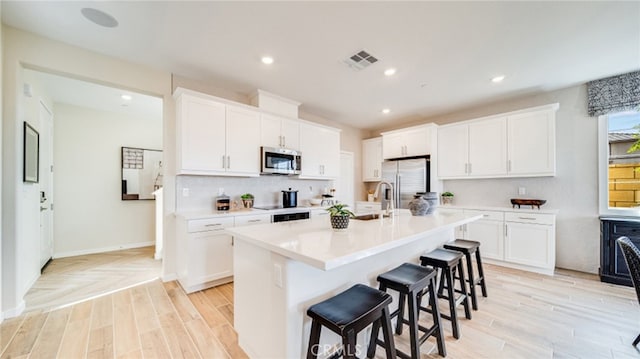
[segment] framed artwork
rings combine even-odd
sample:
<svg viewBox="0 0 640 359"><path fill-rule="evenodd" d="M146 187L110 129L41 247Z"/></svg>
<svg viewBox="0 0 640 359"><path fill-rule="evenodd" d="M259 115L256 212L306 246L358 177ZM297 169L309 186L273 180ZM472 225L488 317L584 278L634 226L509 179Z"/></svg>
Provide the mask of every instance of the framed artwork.
<svg viewBox="0 0 640 359"><path fill-rule="evenodd" d="M39 133L25 121L24 124L23 158L23 182L38 183L39 181Z"/></svg>

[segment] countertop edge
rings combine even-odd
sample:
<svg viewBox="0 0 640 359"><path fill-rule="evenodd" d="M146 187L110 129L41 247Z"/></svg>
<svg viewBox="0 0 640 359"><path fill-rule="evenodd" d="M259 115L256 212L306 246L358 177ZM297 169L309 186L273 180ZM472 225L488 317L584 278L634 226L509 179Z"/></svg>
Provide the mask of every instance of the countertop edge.
<svg viewBox="0 0 640 359"><path fill-rule="evenodd" d="M436 208L445 209L457 209L464 210L462 209L475 210L490 210L506 212L523 213L553 214L558 214L560 210L556 209L540 209L520 208L488 206L476 205L441 205Z"/></svg>

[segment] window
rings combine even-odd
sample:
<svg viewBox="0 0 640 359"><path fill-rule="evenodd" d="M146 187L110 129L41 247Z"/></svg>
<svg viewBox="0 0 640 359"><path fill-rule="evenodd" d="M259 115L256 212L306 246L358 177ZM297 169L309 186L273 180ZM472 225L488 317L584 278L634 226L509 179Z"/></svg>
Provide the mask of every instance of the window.
<svg viewBox="0 0 640 359"><path fill-rule="evenodd" d="M640 215L640 112L630 112L618 113L599 117L599 141L600 155L599 160L600 184L599 189L601 214Z"/></svg>

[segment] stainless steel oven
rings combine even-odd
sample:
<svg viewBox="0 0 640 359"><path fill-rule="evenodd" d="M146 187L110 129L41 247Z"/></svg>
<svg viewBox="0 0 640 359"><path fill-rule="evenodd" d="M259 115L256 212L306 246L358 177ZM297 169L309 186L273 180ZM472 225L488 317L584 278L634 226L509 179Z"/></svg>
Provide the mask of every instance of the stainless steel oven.
<svg viewBox="0 0 640 359"><path fill-rule="evenodd" d="M294 150L281 148L267 147L261 147L261 173L264 174L291 175L296 175L300 174L301 164L301 152Z"/></svg>

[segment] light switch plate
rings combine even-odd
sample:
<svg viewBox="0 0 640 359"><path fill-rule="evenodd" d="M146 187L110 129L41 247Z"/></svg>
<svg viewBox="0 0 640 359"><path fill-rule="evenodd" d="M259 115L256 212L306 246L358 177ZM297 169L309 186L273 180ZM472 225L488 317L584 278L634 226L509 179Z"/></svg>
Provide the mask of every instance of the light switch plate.
<svg viewBox="0 0 640 359"><path fill-rule="evenodd" d="M189 195L189 188L184 188L183 187L182 192L183 197L188 197Z"/></svg>
<svg viewBox="0 0 640 359"><path fill-rule="evenodd" d="M526 193L526 188L524 187L519 187L518 190L518 194L521 195L525 195Z"/></svg>

